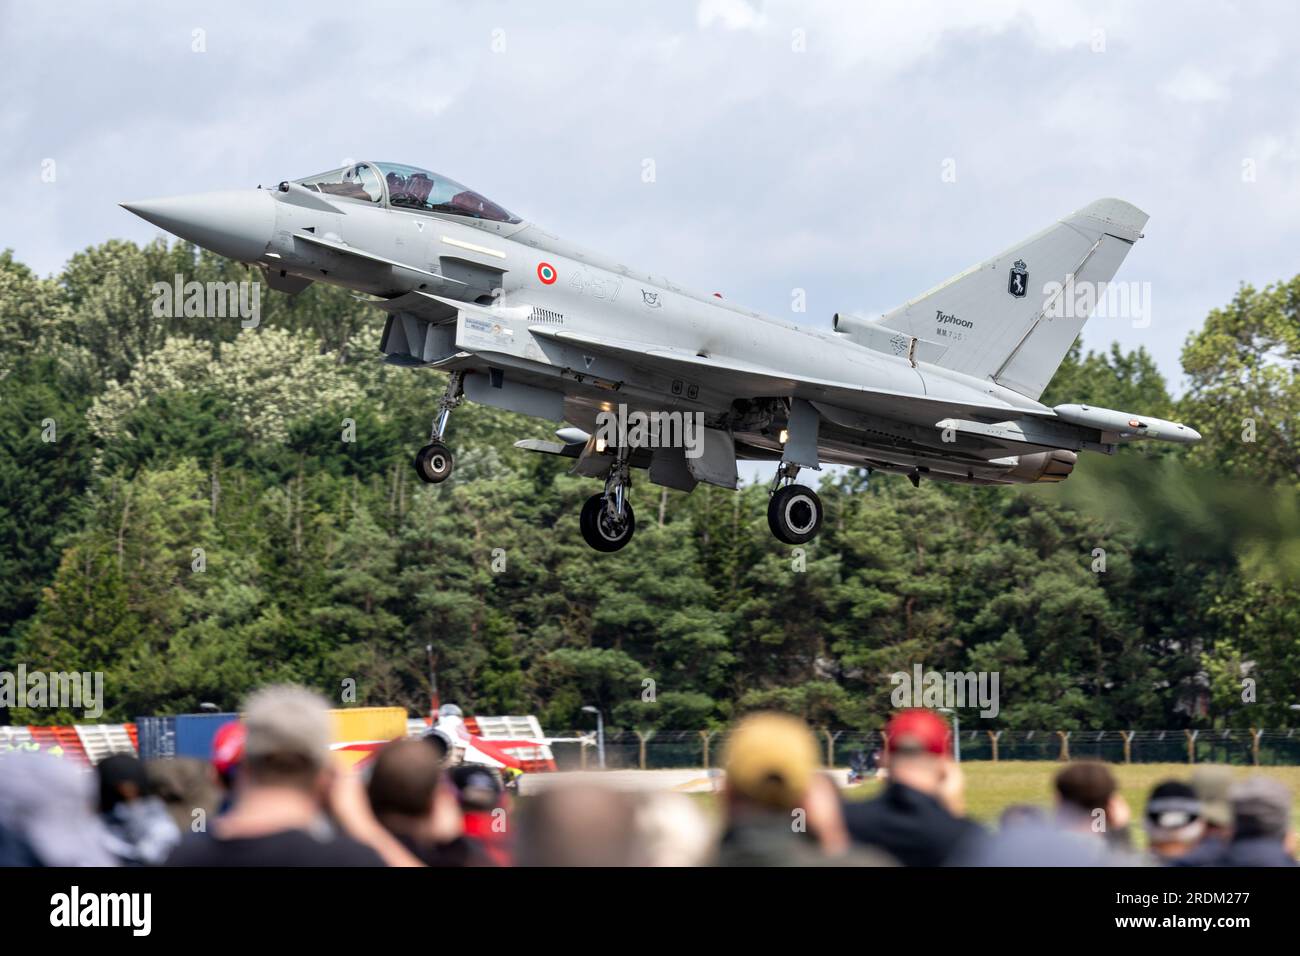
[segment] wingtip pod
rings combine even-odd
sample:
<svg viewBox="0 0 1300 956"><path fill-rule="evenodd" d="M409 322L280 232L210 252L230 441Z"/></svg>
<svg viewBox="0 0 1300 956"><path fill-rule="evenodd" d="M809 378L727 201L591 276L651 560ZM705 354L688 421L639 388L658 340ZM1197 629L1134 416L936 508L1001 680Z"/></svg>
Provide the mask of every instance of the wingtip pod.
<svg viewBox="0 0 1300 956"><path fill-rule="evenodd" d="M1202 436L1195 429L1180 423L1114 410L1079 404L1066 404L1053 407L1053 411L1059 419L1068 423L1118 435L1120 442L1143 438L1185 444L1190 444L1200 441Z"/></svg>
<svg viewBox="0 0 1300 956"><path fill-rule="evenodd" d="M1062 220L1067 223L1078 220L1090 220L1103 226L1105 232L1128 241L1133 242L1142 237L1142 231L1149 219L1148 214L1129 202L1116 198L1101 198L1089 204Z"/></svg>

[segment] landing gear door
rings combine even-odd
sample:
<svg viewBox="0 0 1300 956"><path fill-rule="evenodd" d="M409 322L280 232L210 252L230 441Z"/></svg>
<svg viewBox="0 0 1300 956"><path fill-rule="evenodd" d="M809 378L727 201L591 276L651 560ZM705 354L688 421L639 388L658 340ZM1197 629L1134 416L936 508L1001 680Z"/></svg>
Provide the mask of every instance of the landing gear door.
<svg viewBox="0 0 1300 956"><path fill-rule="evenodd" d="M733 436L730 431L709 428L705 427L698 457L686 457L686 467L695 480L734 490L738 485L738 478Z"/></svg>

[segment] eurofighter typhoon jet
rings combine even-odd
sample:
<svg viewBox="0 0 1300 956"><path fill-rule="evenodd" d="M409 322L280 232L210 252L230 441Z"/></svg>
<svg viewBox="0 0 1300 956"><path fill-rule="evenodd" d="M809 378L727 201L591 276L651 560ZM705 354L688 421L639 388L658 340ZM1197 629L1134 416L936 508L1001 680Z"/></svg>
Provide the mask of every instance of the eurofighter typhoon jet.
<svg viewBox="0 0 1300 956"><path fill-rule="evenodd" d="M1059 481L1069 476L1081 450L1107 453L1136 438L1192 443L1201 437L1186 425L1084 404L1042 405L1038 400L1092 310L1060 308L1071 287L1104 288L1141 234L1148 215L1119 199L1100 199L876 319L840 312L824 330L763 315L571 245L451 179L423 169L393 163L363 162L276 186L125 203L124 208L175 235L261 270L270 287L293 295L316 280L346 287L388 313L380 347L388 362L449 373L427 443L414 456L415 470L426 483L444 482L455 462L446 441L450 413L465 399L560 423L556 441L523 440L517 448L574 459L573 473L604 481L581 511L581 534L597 551L614 552L629 542L636 526L629 494L634 470L644 470L651 483L689 492L700 482L736 489L738 460L778 462L768 505L769 528L780 541L799 545L818 534L824 513L817 493L797 478L827 462L907 475L915 486L921 479L988 485ZM606 427L619 414L635 427Z"/></svg>

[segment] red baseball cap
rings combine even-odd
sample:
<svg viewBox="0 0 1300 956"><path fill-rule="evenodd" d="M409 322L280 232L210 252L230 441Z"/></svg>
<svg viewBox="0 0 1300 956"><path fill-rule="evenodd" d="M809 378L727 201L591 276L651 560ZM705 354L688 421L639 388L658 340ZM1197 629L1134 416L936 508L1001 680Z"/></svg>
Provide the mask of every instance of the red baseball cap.
<svg viewBox="0 0 1300 956"><path fill-rule="evenodd" d="M885 729L887 737L887 753L894 753L900 750L915 752L926 752L942 756L951 756L952 750L951 731L947 722L933 711L922 709L908 709L898 713L890 719Z"/></svg>
<svg viewBox="0 0 1300 956"><path fill-rule="evenodd" d="M242 762L246 737L246 730L242 720L232 720L219 728L214 736L212 746L212 761L215 768L220 774L226 774Z"/></svg>

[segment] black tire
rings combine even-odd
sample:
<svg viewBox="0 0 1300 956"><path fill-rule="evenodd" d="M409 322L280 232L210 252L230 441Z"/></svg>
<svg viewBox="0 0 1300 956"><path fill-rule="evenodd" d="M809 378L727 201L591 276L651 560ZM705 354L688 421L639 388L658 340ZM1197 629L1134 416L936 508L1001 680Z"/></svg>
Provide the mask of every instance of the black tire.
<svg viewBox="0 0 1300 956"><path fill-rule="evenodd" d="M624 501L624 519L616 526L605 508L604 495L597 494L588 499L582 509L580 516L580 528L585 541L595 550L607 553L618 551L630 541L635 530L635 516L630 502Z"/></svg>
<svg viewBox="0 0 1300 956"><path fill-rule="evenodd" d="M768 508L768 520L771 531L778 540L788 544L801 544L810 540L818 534L823 520L823 507L817 494L809 487L797 485L786 485L777 490L770 498Z"/></svg>
<svg viewBox="0 0 1300 956"><path fill-rule="evenodd" d="M440 442L433 442L419 449L414 458L414 467L420 479L427 483L438 484L446 480L452 474L454 467L454 458L448 447Z"/></svg>

